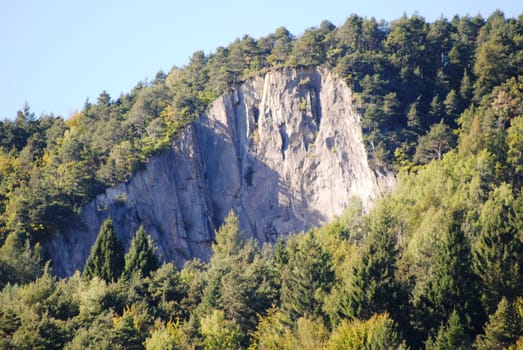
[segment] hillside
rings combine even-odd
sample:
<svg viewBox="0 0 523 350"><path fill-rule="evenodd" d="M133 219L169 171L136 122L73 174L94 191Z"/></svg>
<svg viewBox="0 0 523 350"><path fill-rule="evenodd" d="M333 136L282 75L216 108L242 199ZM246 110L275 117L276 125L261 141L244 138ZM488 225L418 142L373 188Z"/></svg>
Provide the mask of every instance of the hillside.
<svg viewBox="0 0 523 350"><path fill-rule="evenodd" d="M246 238L254 238L261 243L274 242L281 236L308 230L341 215L353 197L360 199L367 211L373 200L390 191L395 181L392 172L371 171L364 146L360 118L352 104L352 94L346 84L325 69L281 69L252 78L216 100L201 116L184 128L174 140L172 149L151 158L143 169L127 182L110 188L80 210L78 221L43 244L49 253L56 273L69 275L82 268L104 220L111 217L121 240L127 247L138 227L143 226L156 243L159 255L167 261L176 261L178 266L195 257L209 260L215 230L222 224L230 209L239 215L241 228Z"/></svg>
<svg viewBox="0 0 523 350"><path fill-rule="evenodd" d="M245 37L209 55L197 52L186 67L174 69L114 100L105 93L68 120L53 116L34 117L27 107L14 120L1 122L0 186L2 245L0 249L0 343L2 348L80 349L84 348L325 349L376 348L474 349L519 348L523 343L523 197L520 190L523 180L523 15L515 20L495 11L489 18L456 17L427 24L421 16L403 17L389 24L353 15L339 28L326 21L296 38L283 28L262 39ZM398 181L390 195L377 199L390 182L385 180L394 172ZM180 265L195 255L209 260L196 259Z"/></svg>

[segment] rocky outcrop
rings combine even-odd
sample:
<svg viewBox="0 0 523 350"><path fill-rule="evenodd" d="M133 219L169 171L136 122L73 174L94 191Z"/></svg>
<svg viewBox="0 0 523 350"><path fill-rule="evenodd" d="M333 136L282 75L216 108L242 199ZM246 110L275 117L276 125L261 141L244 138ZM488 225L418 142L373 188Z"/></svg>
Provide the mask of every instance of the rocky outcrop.
<svg viewBox="0 0 523 350"><path fill-rule="evenodd" d="M173 143L172 149L151 159L145 170L138 173L129 182L109 189L81 210L77 225L64 230L46 246L57 274L68 275L82 267L103 221L110 215L120 236L127 245L141 224L157 243L159 253L165 260L173 260L179 265L193 257L209 258L215 230L232 208L239 215L241 227L247 237L253 237L263 242L275 240L277 236L305 230L323 223L342 213L353 196L360 198L365 208L369 208L374 200L394 185L394 175L387 173L377 173L370 168L367 159L359 116L352 105L351 91L344 83L323 68L275 71L253 78L216 100L198 120L185 128Z"/></svg>

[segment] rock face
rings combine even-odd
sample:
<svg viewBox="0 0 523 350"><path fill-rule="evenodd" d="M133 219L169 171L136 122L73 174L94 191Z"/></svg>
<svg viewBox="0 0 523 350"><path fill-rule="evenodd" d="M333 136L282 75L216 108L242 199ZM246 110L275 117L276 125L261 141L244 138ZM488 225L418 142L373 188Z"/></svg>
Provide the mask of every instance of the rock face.
<svg viewBox="0 0 523 350"><path fill-rule="evenodd" d="M302 231L321 224L342 213L353 197L359 197L367 210L378 196L391 190L395 182L393 174L374 172L369 166L363 140L359 116L352 105L351 91L344 83L322 68L276 70L250 80L216 100L198 120L185 128L173 143L172 149L151 159L145 170L138 173L128 182L109 189L81 210L78 225L65 229L45 246L53 262L54 271L60 275L69 275L82 268L104 220L111 215L118 235L127 246L140 225L153 237L164 260L174 260L179 266L192 257L207 259L210 255L214 232L232 208L239 217L241 227L247 237L253 237L263 242L276 240L277 236Z"/></svg>

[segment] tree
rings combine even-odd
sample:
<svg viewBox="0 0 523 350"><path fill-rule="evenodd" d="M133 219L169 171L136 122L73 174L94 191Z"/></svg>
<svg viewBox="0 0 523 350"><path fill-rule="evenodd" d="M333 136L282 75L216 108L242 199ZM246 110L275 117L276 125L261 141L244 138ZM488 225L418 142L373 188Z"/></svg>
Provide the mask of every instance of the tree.
<svg viewBox="0 0 523 350"><path fill-rule="evenodd" d="M152 271L156 270L160 266L159 261L154 249L154 246L151 238L149 234L147 234L143 227L140 227L132 241L129 250L125 256L125 261L124 276L129 279L136 277L148 277Z"/></svg>
<svg viewBox="0 0 523 350"><path fill-rule="evenodd" d="M239 282L239 274L241 269L246 267L240 265L239 256L240 252L244 246L244 242L240 238L239 222L237 217L231 209L224 223L216 233L215 242L212 246L213 254L210 261L210 270L207 277L208 281L204 291L203 292L202 303L205 308L212 309L217 309L221 307L222 281L227 275L230 282ZM242 293L243 291L235 284L232 288L231 292ZM240 296L236 295L237 302Z"/></svg>
<svg viewBox="0 0 523 350"><path fill-rule="evenodd" d="M514 302L510 301L506 298L502 298L495 313L489 317L489 320L485 327L485 334L477 337L476 344L476 348L480 350L495 349L504 349L516 342L521 335L523 335L522 328L523 324L520 316L515 308Z"/></svg>
<svg viewBox="0 0 523 350"><path fill-rule="evenodd" d="M319 28L308 28L295 44L290 57L291 61L287 63L300 66L316 65L324 60L325 52L323 45L323 40L325 36Z"/></svg>
<svg viewBox="0 0 523 350"><path fill-rule="evenodd" d="M465 350L470 348L470 340L468 335L467 335L458 314L455 310L451 315L447 323L440 326L435 336L429 338L426 344L426 350Z"/></svg>
<svg viewBox="0 0 523 350"><path fill-rule="evenodd" d="M387 313L383 314L376 314L366 321L356 319L352 321L345 320L333 330L328 346L329 350L356 349L399 349L403 348L401 339L399 335L397 326Z"/></svg>
<svg viewBox="0 0 523 350"><path fill-rule="evenodd" d="M291 322L295 322L301 317L306 315L318 318L325 317L323 310L324 298L331 288L334 280L334 274L330 254L322 249L313 233L308 233L302 236L300 240L296 240L288 244L289 253L288 262L282 273L281 302L281 307L283 312Z"/></svg>
<svg viewBox="0 0 523 350"><path fill-rule="evenodd" d="M431 274L430 278L422 284L416 286L415 295L413 300L414 312L413 326L419 333L421 340L425 340L429 332L448 320L453 312L457 312L462 321L466 334L475 334L483 323L484 318L478 293L478 278L472 270L472 258L469 243L459 225L463 220L460 213L456 212L447 217L447 226L442 233L440 240L434 248L435 252Z"/></svg>
<svg viewBox="0 0 523 350"><path fill-rule="evenodd" d="M108 282L117 280L122 274L124 266L124 249L122 244L115 232L112 219L108 217L101 226L97 239L91 249L91 252L84 266L83 274L86 279L90 279L95 276L97 276Z"/></svg>
<svg viewBox="0 0 523 350"><path fill-rule="evenodd" d="M461 103L461 110L463 110L469 105L472 98L473 90L471 79L469 75L465 69L463 76L463 77L460 83L459 95Z"/></svg>
<svg viewBox="0 0 523 350"><path fill-rule="evenodd" d="M363 248L361 254L354 264L349 275L345 295L342 301L342 314L352 319L368 319L374 314L387 312L396 314L399 301L399 285L395 277L397 253L395 237L390 230L394 223L390 214L385 211L377 214L370 226L370 231Z"/></svg>
<svg viewBox="0 0 523 350"><path fill-rule="evenodd" d="M269 267L269 261L260 252L256 243L251 240L245 242L241 240L238 219L231 210L225 221L216 234L216 242L213 246L213 252L207 277L207 284L203 292L202 302L201 306L206 313L216 309L223 311L226 318L234 321L246 332L252 330L256 325L258 314L263 314L275 299L275 292L270 281L272 274Z"/></svg>
<svg viewBox="0 0 523 350"><path fill-rule="evenodd" d="M168 321L165 325L163 324L151 332L149 337L145 341L144 343L146 350L179 350L189 348L186 346L186 341L179 322Z"/></svg>
<svg viewBox="0 0 523 350"><path fill-rule="evenodd" d="M433 125L428 133L418 138L418 144L414 158L418 163L425 164L435 159L441 159L444 153L448 152L453 147L453 136L448 126L442 121L441 122Z"/></svg>
<svg viewBox="0 0 523 350"><path fill-rule="evenodd" d="M518 30L514 24L514 22L506 21L503 13L498 10L493 13L488 19L486 25L482 27L478 37L478 43L475 54L476 58L474 62L474 73L478 77L474 86L476 94L475 97L478 102L482 95L486 93L495 86L503 82L511 75L516 75L519 69L517 59L514 63L512 52L517 46L521 47L515 41L515 34Z"/></svg>
<svg viewBox="0 0 523 350"><path fill-rule="evenodd" d="M270 54L266 57L269 64L276 67L283 65L287 59L291 51L295 40L290 32L284 27L280 27L269 37L272 42Z"/></svg>
<svg viewBox="0 0 523 350"><path fill-rule="evenodd" d="M419 99L411 104L410 104L407 115L407 126L416 132L420 132L423 128L423 121L420 115L419 108Z"/></svg>
<svg viewBox="0 0 523 350"><path fill-rule="evenodd" d="M50 317L44 313L43 315L39 316L33 314L25 319L20 328L13 334L12 343L12 349L33 349L56 350L62 349L69 339L69 335L62 322ZM25 314L30 314L30 311L26 311Z"/></svg>
<svg viewBox="0 0 523 350"><path fill-rule="evenodd" d="M189 312L197 306L198 301L188 301L188 293L190 289L190 281L184 281L173 262L163 264L159 268L151 272L150 276L144 281L147 286L146 296L150 305L154 305L155 309L155 315L159 316L163 319L189 319ZM189 269L186 265L184 271L186 274Z"/></svg>
<svg viewBox="0 0 523 350"><path fill-rule="evenodd" d="M515 298L523 293L523 244L518 234L517 221L517 213L515 209L515 201L510 185L502 184L491 192L481 211L479 219L479 236L474 247L474 267L481 279L481 299L488 314L492 314L503 296L510 298Z"/></svg>
<svg viewBox="0 0 523 350"><path fill-rule="evenodd" d="M507 146L508 144L507 160L512 167L515 177L521 179L520 177L523 175L523 116L520 116L512 119L510 128L507 131Z"/></svg>
<svg viewBox="0 0 523 350"><path fill-rule="evenodd" d="M204 343L204 349L209 350L215 350L238 349L240 348L240 342L242 338L242 333L240 327L233 321L226 320L224 316L224 312L220 310L214 310L209 316L205 317L201 320L201 331L204 338L203 345Z"/></svg>
<svg viewBox="0 0 523 350"><path fill-rule="evenodd" d="M215 264L224 259L227 259L238 254L245 244L240 237L239 222L238 218L231 209L224 222L224 223L217 232L215 237L216 241L212 246L213 252L213 256L211 260L211 264Z"/></svg>
<svg viewBox="0 0 523 350"><path fill-rule="evenodd" d="M288 321L283 313L275 307L271 307L264 316L259 316L258 324L252 335L252 345L259 349L272 350L290 350L295 348L294 340L292 336L292 329L287 325Z"/></svg>
<svg viewBox="0 0 523 350"><path fill-rule="evenodd" d="M37 278L43 271L39 245L31 248L29 241L25 239L23 234L15 233L10 233L7 237L3 246L0 247L0 289L4 287L6 283L26 283Z"/></svg>
<svg viewBox="0 0 523 350"><path fill-rule="evenodd" d="M328 337L327 329L324 325L323 320L319 319L315 319L305 316L298 319L296 323L296 329L294 333L295 343L295 349L310 350L324 349L326 341Z"/></svg>
<svg viewBox="0 0 523 350"><path fill-rule="evenodd" d="M455 90L451 90L447 95L443 103L445 107L446 120L447 120L449 124L454 123L459 114L460 110L459 101L458 95Z"/></svg>
<svg viewBox="0 0 523 350"><path fill-rule="evenodd" d="M144 339L144 331L141 327L140 323L138 319L137 312L133 305L125 308L121 316L116 315L113 319L113 325L112 334L113 342L124 347L122 349L131 350L140 350L144 349L143 343Z"/></svg>

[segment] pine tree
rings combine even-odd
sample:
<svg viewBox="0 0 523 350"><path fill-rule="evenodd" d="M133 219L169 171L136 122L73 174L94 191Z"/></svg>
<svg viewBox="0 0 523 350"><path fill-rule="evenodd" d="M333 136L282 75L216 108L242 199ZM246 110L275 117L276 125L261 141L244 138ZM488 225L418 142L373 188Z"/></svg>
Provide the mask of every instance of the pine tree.
<svg viewBox="0 0 523 350"><path fill-rule="evenodd" d="M91 249L91 252L85 264L83 272L84 278L89 279L97 276L106 281L109 282L117 280L121 276L124 266L124 249L122 243L118 238L114 229L113 223L111 218L107 218L101 226L97 239Z"/></svg>
<svg viewBox="0 0 523 350"><path fill-rule="evenodd" d="M242 241L237 217L231 212L216 234L216 242L213 246L213 255L210 261L210 266L206 278L208 282L203 292L201 307L203 311L207 313L215 309L223 311L226 319L235 321L245 333L255 328L257 321L257 315L261 314L272 304L274 297L274 292L269 281L271 275L266 258L260 254L259 248L253 240Z"/></svg>
<svg viewBox="0 0 523 350"><path fill-rule="evenodd" d="M349 318L368 319L374 314L388 312L395 313L399 295L399 286L395 278L397 250L395 236L389 231L393 224L390 216L385 211L378 214L371 224L370 231L357 263L352 268L345 296L342 302L343 307L342 313Z"/></svg>
<svg viewBox="0 0 523 350"><path fill-rule="evenodd" d="M451 90L447 95L443 103L445 108L446 121L450 124L452 124L458 116L459 114L459 98L458 94L455 90Z"/></svg>
<svg viewBox="0 0 523 350"><path fill-rule="evenodd" d="M242 248L244 244L240 236L239 221L237 217L232 210L231 210L225 220L224 224L221 226L216 234L216 243L212 245L213 252L213 256L211 259L211 264L216 264L221 259L225 259L237 255Z"/></svg>
<svg viewBox="0 0 523 350"><path fill-rule="evenodd" d="M226 319L222 310L215 310L208 316L204 317L201 321L201 332L204 337L203 342L204 349L208 350L215 349L239 349L241 340L243 336L239 326L233 321Z"/></svg>
<svg viewBox="0 0 523 350"><path fill-rule="evenodd" d="M458 314L455 310L451 315L447 323L441 326L440 327L436 335L428 340L426 344L426 350L464 350L470 348L469 340Z"/></svg>
<svg viewBox="0 0 523 350"><path fill-rule="evenodd" d="M230 211L223 224L216 233L215 242L212 246L213 254L210 261L210 270L207 276L207 285L203 292L202 305L208 309L218 309L222 304L221 300L222 290L222 279L233 270L241 269L239 258L239 254L245 244L240 237L239 222L237 217L232 210Z"/></svg>
<svg viewBox="0 0 523 350"><path fill-rule="evenodd" d="M418 163L425 164L435 159L441 159L444 154L452 149L453 143L453 136L449 127L441 120L440 122L432 125L429 132L425 135L420 136L418 139L418 144L414 158Z"/></svg>
<svg viewBox="0 0 523 350"><path fill-rule="evenodd" d="M514 303L504 298L502 298L495 313L489 317L489 321L485 327L485 334L478 336L476 343L476 348L480 350L495 349L504 349L517 341L522 334L522 328L523 324L520 316L516 310Z"/></svg>
<svg viewBox="0 0 523 350"><path fill-rule="evenodd" d="M461 108L459 109L463 110L468 107L472 98L473 93L473 89L471 80L466 70L465 70L460 85L460 87L459 96L460 94Z"/></svg>
<svg viewBox="0 0 523 350"><path fill-rule="evenodd" d="M481 298L488 314L493 313L502 297L515 298L523 292L523 267L521 262L523 258L523 244L520 239L515 224L516 213L514 207L514 198L510 185L504 184L490 192L490 197L484 205L479 219L480 227L480 233L474 251L474 267L481 280Z"/></svg>
<svg viewBox="0 0 523 350"><path fill-rule="evenodd" d="M314 317L324 317L322 308L325 295L329 292L333 284L334 276L330 254L324 251L318 243L313 233L309 233L301 237L301 241L289 243L289 260L282 273L281 304L282 310L289 320L294 322L299 318L306 315Z"/></svg>
<svg viewBox="0 0 523 350"><path fill-rule="evenodd" d="M144 338L145 333L143 329L140 329L140 323L137 315L137 311L133 306L129 306L124 309L122 316L115 316L113 319L112 339L113 343L116 344L121 345L123 349L130 350L143 350L144 348L143 343L145 339Z"/></svg>
<svg viewBox="0 0 523 350"><path fill-rule="evenodd" d="M136 276L141 277L146 277L150 275L150 273L158 268L160 264L157 256L155 253L153 243L151 238L141 226L132 241L129 250L125 256L125 263L124 276L127 278L131 278Z"/></svg>
<svg viewBox="0 0 523 350"><path fill-rule="evenodd" d="M472 258L469 243L459 225L462 219L456 212L452 217L438 245L435 253L431 277L422 288L423 290L417 292L418 297L413 300L415 317L414 325L422 339L426 339L430 330L435 329L450 318L452 312L456 311L463 322L467 334L472 334L478 331L484 321L484 317L478 293L478 278L472 270Z"/></svg>

